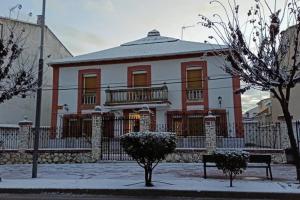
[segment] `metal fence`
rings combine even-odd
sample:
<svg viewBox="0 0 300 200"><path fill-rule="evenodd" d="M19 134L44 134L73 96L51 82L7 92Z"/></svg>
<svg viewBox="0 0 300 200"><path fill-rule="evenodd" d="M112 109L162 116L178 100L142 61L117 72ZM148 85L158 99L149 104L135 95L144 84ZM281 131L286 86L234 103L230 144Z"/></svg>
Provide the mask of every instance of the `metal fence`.
<svg viewBox="0 0 300 200"><path fill-rule="evenodd" d="M1 148L6 149L17 149L18 147L18 138L19 128L17 127L1 127L0 130L0 140Z"/></svg>
<svg viewBox="0 0 300 200"><path fill-rule="evenodd" d="M221 123L217 124L216 129L217 139L216 137L217 148L238 148L261 149L282 149L281 137L281 129L279 123L260 123L256 122L254 123L247 123L239 124L229 123L223 124ZM196 128L194 129L199 131L186 132L186 135L182 135L183 130L179 129L182 127L171 127L164 124L160 124L156 126L156 131L164 131L175 132L177 135L177 148L205 148L205 130L203 129Z"/></svg>
<svg viewBox="0 0 300 200"><path fill-rule="evenodd" d="M40 128L39 137L39 149L87 149L91 148L91 138L90 136L68 137L61 137L63 136L55 137L51 137L51 133L52 131L50 127L42 127ZM19 133L19 128L15 127L0 127L0 140L1 148L3 149L10 150L14 150L18 149L18 145L19 139L18 137ZM34 145L34 138L35 130L36 129L32 128L28 138L28 149L33 149Z"/></svg>
<svg viewBox="0 0 300 200"><path fill-rule="evenodd" d="M89 136L80 136L74 137L70 136L66 137L61 136L57 137L52 137L51 130L52 132L51 128L45 127L41 128L40 127L39 136L39 149L82 149L91 148L91 137ZM29 136L29 149L33 149L34 145L34 139L35 129L33 128L30 135Z"/></svg>
<svg viewBox="0 0 300 200"><path fill-rule="evenodd" d="M218 130L216 140L217 144L217 148L239 148L262 149L282 149L282 133L282 129L279 123L248 123L250 122L237 125L228 123L216 128ZM39 149L90 149L92 145L91 136L92 129L91 125L91 121L85 121L81 120L75 121L69 121L70 127L62 127L56 130L56 137L51 137L52 130L48 127L44 127L40 129L39 138ZM101 141L102 151L102 159L107 160L119 158L117 159L120 160L124 159L128 160L127 156L120 144L120 136L126 133L139 130L139 119L108 116L103 118L102 123L103 133ZM202 125L194 129L190 126L188 131L183 131L181 126L169 126L166 124L159 124L155 126L151 126L151 131L174 132L177 134L177 148L205 148L205 130ZM18 141L19 127L0 127L0 141L4 149L18 149ZM28 139L29 143L28 149L33 149L34 135L35 131L33 127ZM295 133L298 139L300 131L300 122L295 123Z"/></svg>

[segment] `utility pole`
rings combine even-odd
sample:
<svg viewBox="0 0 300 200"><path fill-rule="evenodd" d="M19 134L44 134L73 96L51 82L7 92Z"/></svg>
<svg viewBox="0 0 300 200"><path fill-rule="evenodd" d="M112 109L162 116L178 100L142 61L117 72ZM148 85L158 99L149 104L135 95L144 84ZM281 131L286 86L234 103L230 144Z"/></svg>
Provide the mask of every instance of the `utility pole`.
<svg viewBox="0 0 300 200"><path fill-rule="evenodd" d="M38 69L38 86L36 94L37 94L36 106L35 125L34 144L33 159L32 174L32 178L37 178L37 171L38 159L39 139L40 124L41 112L41 105L42 93L43 73L43 68L44 62L43 57L44 43L44 39L45 19L45 14L46 0L43 0L43 4L41 20L40 26L41 30L40 52L40 55Z"/></svg>

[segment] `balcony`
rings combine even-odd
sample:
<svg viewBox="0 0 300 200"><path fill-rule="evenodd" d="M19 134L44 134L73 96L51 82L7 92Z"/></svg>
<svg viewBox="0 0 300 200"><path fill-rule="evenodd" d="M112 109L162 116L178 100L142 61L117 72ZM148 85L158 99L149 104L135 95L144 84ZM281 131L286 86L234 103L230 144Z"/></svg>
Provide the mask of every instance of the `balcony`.
<svg viewBox="0 0 300 200"><path fill-rule="evenodd" d="M82 99L82 104L85 105L95 105L96 103L96 94L83 94Z"/></svg>
<svg viewBox="0 0 300 200"><path fill-rule="evenodd" d="M105 105L109 106L120 105L130 104L151 103L164 103L168 102L168 90L167 86L163 86L161 87L133 88L112 90L108 89L106 91L106 101Z"/></svg>
<svg viewBox="0 0 300 200"><path fill-rule="evenodd" d="M202 101L203 99L203 90L197 89L187 89L186 92L186 96L188 101L195 102Z"/></svg>

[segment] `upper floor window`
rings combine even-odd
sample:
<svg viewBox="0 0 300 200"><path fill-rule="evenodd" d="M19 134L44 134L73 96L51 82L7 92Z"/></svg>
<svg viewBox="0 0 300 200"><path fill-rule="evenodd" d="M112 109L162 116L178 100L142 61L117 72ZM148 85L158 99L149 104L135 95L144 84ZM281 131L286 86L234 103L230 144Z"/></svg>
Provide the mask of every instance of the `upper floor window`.
<svg viewBox="0 0 300 200"><path fill-rule="evenodd" d="M96 104L96 96L98 88L97 83L97 75L95 74L86 74L84 75L83 76L83 104Z"/></svg>
<svg viewBox="0 0 300 200"><path fill-rule="evenodd" d="M147 80L147 72L145 71L134 71L132 75L132 86L135 87L146 87L148 85Z"/></svg>
<svg viewBox="0 0 300 200"><path fill-rule="evenodd" d="M203 69L199 67L190 67L192 68L188 68L186 72L186 82L187 100L192 101L198 101L202 99L203 97L203 82L204 84L203 75Z"/></svg>
<svg viewBox="0 0 300 200"><path fill-rule="evenodd" d="M78 74L78 103L77 109L79 113L83 110L94 109L96 105L100 105L101 101L100 97L101 79L101 70L99 69L86 69L82 70L78 70Z"/></svg>

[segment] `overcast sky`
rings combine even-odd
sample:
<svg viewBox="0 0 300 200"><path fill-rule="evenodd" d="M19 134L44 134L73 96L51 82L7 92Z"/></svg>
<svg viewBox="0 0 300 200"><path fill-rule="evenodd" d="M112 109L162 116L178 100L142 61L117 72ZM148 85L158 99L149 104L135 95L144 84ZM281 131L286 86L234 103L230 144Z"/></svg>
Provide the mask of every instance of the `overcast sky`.
<svg viewBox="0 0 300 200"><path fill-rule="evenodd" d="M108 48L116 46L122 43L145 37L148 31L155 29L159 30L161 35L180 38L182 26L195 25L199 20L198 14L203 14L209 16L216 12L221 13L220 6L209 4L209 0L47 0L46 19L46 23L57 36L74 55L78 55ZM20 19L36 22L36 15L41 14L42 0L1 0L0 12L2 16L9 16L9 9L17 4L22 4L22 9L19 16ZM184 35L184 40L204 42L211 33L199 25L185 30ZM250 91L242 96L243 110L245 111L252 107L261 99L269 96L269 94L256 91ZM245 16L250 6L254 5L254 0L239 0L241 11ZM34 13L31 18L26 15L30 12ZM11 16L16 16L16 11Z"/></svg>

